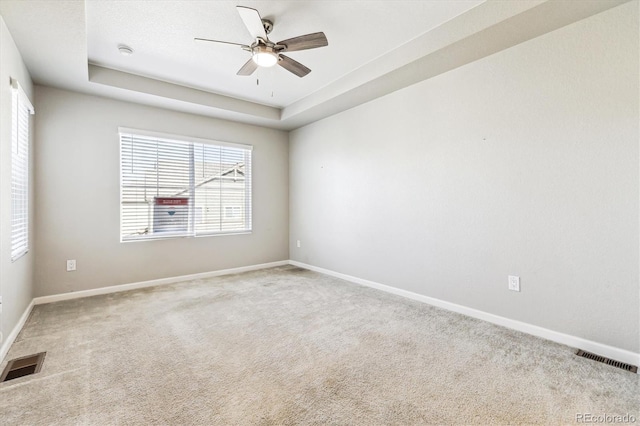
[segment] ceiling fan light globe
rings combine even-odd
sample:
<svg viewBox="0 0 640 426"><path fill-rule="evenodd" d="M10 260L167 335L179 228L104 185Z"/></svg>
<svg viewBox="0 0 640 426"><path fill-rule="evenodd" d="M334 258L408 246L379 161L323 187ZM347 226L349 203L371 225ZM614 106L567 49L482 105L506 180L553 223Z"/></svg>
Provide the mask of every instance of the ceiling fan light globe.
<svg viewBox="0 0 640 426"><path fill-rule="evenodd" d="M276 54L272 52L264 51L260 51L253 54L252 60L258 65L262 67L272 67L278 62L278 58Z"/></svg>

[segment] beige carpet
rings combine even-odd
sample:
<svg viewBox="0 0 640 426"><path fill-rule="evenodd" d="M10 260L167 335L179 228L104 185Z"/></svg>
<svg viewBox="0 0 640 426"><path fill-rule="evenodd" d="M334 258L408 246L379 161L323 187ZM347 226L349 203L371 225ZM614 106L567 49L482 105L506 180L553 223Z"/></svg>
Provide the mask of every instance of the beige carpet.
<svg viewBox="0 0 640 426"><path fill-rule="evenodd" d="M575 356L571 348L295 267L273 269L37 306L6 359L41 351L48 351L41 373L0 384L0 424L8 425L83 424L218 424L222 425L319 424L365 425L454 424L575 424L577 414L633 415L640 422L640 376Z"/></svg>

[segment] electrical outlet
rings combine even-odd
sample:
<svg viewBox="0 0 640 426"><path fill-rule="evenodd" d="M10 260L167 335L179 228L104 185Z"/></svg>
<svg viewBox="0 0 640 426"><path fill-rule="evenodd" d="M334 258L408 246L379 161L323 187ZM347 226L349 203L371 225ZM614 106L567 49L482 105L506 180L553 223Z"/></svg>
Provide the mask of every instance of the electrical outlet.
<svg viewBox="0 0 640 426"><path fill-rule="evenodd" d="M3 342L3 335L1 331L0 334L0 343Z"/></svg>
<svg viewBox="0 0 640 426"><path fill-rule="evenodd" d="M520 290L520 277L516 276L508 276L508 286L509 290L519 292Z"/></svg>
<svg viewBox="0 0 640 426"><path fill-rule="evenodd" d="M300 248L301 247L301 243L300 240L297 240L297 247Z"/></svg>
<svg viewBox="0 0 640 426"><path fill-rule="evenodd" d="M66 267L67 272L76 270L76 260L67 260Z"/></svg>

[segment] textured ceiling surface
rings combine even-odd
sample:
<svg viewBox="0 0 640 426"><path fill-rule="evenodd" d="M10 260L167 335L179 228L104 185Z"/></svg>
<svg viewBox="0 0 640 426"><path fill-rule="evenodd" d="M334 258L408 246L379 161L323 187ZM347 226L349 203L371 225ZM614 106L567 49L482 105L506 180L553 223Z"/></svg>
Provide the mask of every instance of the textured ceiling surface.
<svg viewBox="0 0 640 426"><path fill-rule="evenodd" d="M198 114L284 129L295 128L447 71L620 4L627 0L432 0L249 1L47 0L0 0L0 11L35 83ZM326 34L329 46L287 54L313 71L302 79L279 67L261 68L250 77L237 76L236 72L251 56L237 46L195 42L195 37L249 44L253 41L235 8L240 5L257 9L262 17L274 21L274 28L269 38L275 41L320 31ZM117 50L120 43L134 48L133 56L123 56Z"/></svg>
<svg viewBox="0 0 640 426"><path fill-rule="evenodd" d="M283 107L309 94L480 3L480 1L344 1L188 1L125 1L90 1L86 4L88 60L95 64L274 106ZM251 77L235 76L238 70L251 56L238 46L193 42L196 37L250 44L253 40L236 10L236 4L254 8L265 18L275 23L269 39L278 41L323 30L329 41L328 47L289 53L290 57L311 68L312 72L304 78L299 78L280 67L262 68ZM119 43L127 44L136 51L131 57L124 57L116 50Z"/></svg>

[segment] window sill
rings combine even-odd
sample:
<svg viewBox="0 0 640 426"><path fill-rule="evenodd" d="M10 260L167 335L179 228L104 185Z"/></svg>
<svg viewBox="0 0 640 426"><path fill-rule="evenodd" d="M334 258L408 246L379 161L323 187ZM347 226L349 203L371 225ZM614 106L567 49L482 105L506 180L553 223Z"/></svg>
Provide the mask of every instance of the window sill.
<svg viewBox="0 0 640 426"><path fill-rule="evenodd" d="M121 239L120 242L123 243L131 243L149 241L168 240L175 239L198 238L229 236L248 235L252 234L252 230L248 230L246 231L236 231L222 232L193 235L172 235L158 236L152 235L145 237L140 238Z"/></svg>
<svg viewBox="0 0 640 426"><path fill-rule="evenodd" d="M27 248L25 251L20 253L16 255L11 257L11 262L13 263L15 262L26 255L29 251Z"/></svg>

